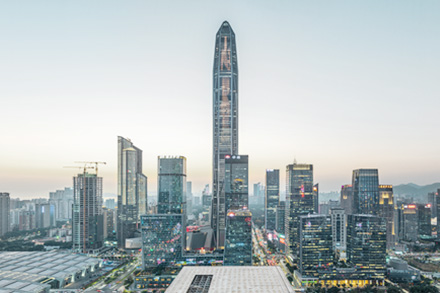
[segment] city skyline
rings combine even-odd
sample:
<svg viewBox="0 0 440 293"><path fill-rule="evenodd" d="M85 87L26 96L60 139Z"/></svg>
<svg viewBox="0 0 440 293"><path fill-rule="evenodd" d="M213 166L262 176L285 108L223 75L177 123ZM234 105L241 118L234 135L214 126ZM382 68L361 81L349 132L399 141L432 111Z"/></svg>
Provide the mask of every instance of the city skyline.
<svg viewBox="0 0 440 293"><path fill-rule="evenodd" d="M4 22L5 46L0 47L0 54L9 57L5 62L0 89L5 111L0 121L4 127L0 159L0 186L13 198L48 197L50 191L70 186L75 172L61 168L79 160L107 161L108 165L99 169L104 181L104 193L117 194L117 159L114 141L117 136L130 137L144 152L144 173L149 179L149 194L156 195L157 179L156 159L160 155L184 155L188 161L188 178L196 195L211 181L212 119L212 62L215 40L213 36L222 22L227 20L235 30L240 64L240 153L250 155L249 183L264 182L265 169L283 169L295 159L314 165L314 181L320 183L321 192L339 191L341 185L350 183L352 170L363 168L378 168L382 183L395 184L412 182L422 184L438 182L440 159L437 153L440 142L435 136L439 124L436 118L439 89L435 85L439 62L440 42L434 37L439 29L438 3L428 2L421 4L400 1L398 6L377 1L356 4L338 0L331 4L275 3L258 2L256 6L248 6L246 1L238 3L233 13L225 8L203 14L200 10L212 8L213 4L204 4L199 7L175 3L179 14L168 10L166 4L146 4L136 0L129 6L114 4L101 11L100 3L86 4L90 11L75 19L75 12L83 11L84 6L77 3L66 6L54 3L50 10L31 3L25 8L16 4L0 5L0 18ZM281 175L280 188L284 191L286 177ZM153 14L151 7L167 13ZM169 26L178 22L187 24L181 27ZM390 12L394 22L388 23ZM254 13L252 18L244 12Z"/></svg>

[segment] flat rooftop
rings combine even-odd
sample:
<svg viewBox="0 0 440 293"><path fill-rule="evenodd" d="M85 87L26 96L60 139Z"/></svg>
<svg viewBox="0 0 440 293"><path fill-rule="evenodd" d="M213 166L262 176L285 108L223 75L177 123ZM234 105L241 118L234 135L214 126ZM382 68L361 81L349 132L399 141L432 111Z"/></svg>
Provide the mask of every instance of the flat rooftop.
<svg viewBox="0 0 440 293"><path fill-rule="evenodd" d="M166 293L185 293L189 292L196 293L224 293L228 292L245 293L251 292L256 293L279 293L294 292L293 288L290 284L281 268L277 266L217 266L213 267L184 267L166 291Z"/></svg>

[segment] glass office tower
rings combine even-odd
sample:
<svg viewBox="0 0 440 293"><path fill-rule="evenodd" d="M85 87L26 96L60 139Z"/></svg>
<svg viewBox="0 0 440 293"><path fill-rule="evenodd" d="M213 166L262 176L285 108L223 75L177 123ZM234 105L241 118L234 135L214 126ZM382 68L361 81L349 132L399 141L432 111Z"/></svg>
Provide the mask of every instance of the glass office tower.
<svg viewBox="0 0 440 293"><path fill-rule="evenodd" d="M238 75L237 54L235 40L235 35L229 23L224 21L217 33L216 37L214 61L213 72L213 174L213 187L211 217L211 225L214 231L215 242L218 248L224 246L219 239L220 231L224 231L225 227L224 220L226 216L226 211L218 205L225 205L224 193L221 192L224 179L225 165L224 159L226 155L238 155Z"/></svg>
<svg viewBox="0 0 440 293"><path fill-rule="evenodd" d="M386 272L386 219L371 215L362 215L356 214L354 215L348 215L347 223L347 254L348 260L352 265L357 267L360 274L369 279L378 280L383 280Z"/></svg>
<svg viewBox="0 0 440 293"><path fill-rule="evenodd" d="M142 254L143 268L154 267L161 265L172 266L176 264L177 259L181 257L183 252L183 233L182 214L152 214L141 216L142 238Z"/></svg>
<svg viewBox="0 0 440 293"><path fill-rule="evenodd" d="M395 206L393 192L393 185L379 185L379 216L387 219L387 248L391 248L394 247L396 241L395 224L394 220L395 216L394 211L395 213Z"/></svg>
<svg viewBox="0 0 440 293"><path fill-rule="evenodd" d="M305 215L317 213L316 206L316 199L313 197L317 194L313 190L313 165L309 164L299 164L295 163L286 167L287 187L286 199L289 208L287 217L288 217L287 221L288 225L286 233L288 234L287 238L290 251L293 254L297 254L299 246L299 217Z"/></svg>
<svg viewBox="0 0 440 293"><path fill-rule="evenodd" d="M158 157L158 214L185 214L186 210L185 208L186 200L186 158L182 156L178 157Z"/></svg>
<svg viewBox="0 0 440 293"><path fill-rule="evenodd" d="M266 231L271 231L273 232L276 228L276 224L277 220L276 217L277 211L277 207L279 203L280 191L280 178L278 169L266 169L266 180L265 203L265 227Z"/></svg>
<svg viewBox="0 0 440 293"><path fill-rule="evenodd" d="M224 189L225 204L226 210L248 208L248 155L234 155L232 156L226 156L225 161L225 171ZM220 211L223 207L219 206Z"/></svg>
<svg viewBox="0 0 440 293"><path fill-rule="evenodd" d="M140 227L140 214L147 214L147 177L142 172L142 151L138 148L129 140L119 136L118 139L118 205L117 234L118 248L125 248L125 243L127 238L134 238L136 230Z"/></svg>
<svg viewBox="0 0 440 293"><path fill-rule="evenodd" d="M224 262L224 266L248 266L252 265L252 215L250 211L241 209L242 210L229 210L227 214L226 243L225 242Z"/></svg>
<svg viewBox="0 0 440 293"><path fill-rule="evenodd" d="M354 203L353 208L353 213L358 214L370 214L377 215L379 210L379 196L378 169L359 169L353 171L352 181L353 195L353 199Z"/></svg>
<svg viewBox="0 0 440 293"><path fill-rule="evenodd" d="M299 234L300 238L299 243L300 259L299 268L302 275L309 277L320 277L318 270L322 270L330 267L333 265L332 230L331 217L327 215L322 215L316 214L314 215L300 216Z"/></svg>
<svg viewBox="0 0 440 293"><path fill-rule="evenodd" d="M353 190L352 185L347 185L349 184L345 185L342 185L340 195L340 206L345 210L346 214L353 214L353 207L354 203L353 196Z"/></svg>

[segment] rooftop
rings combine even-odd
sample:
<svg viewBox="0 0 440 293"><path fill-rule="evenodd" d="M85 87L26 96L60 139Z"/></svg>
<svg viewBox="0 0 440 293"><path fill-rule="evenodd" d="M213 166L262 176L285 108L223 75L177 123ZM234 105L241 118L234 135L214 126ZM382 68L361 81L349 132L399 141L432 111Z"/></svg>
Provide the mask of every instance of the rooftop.
<svg viewBox="0 0 440 293"><path fill-rule="evenodd" d="M253 266L216 266L212 267L184 267L166 291L166 293L184 293L188 292L211 293L237 292L269 293L278 293L294 292L293 288L289 283L283 271L277 266L263 266L259 267Z"/></svg>

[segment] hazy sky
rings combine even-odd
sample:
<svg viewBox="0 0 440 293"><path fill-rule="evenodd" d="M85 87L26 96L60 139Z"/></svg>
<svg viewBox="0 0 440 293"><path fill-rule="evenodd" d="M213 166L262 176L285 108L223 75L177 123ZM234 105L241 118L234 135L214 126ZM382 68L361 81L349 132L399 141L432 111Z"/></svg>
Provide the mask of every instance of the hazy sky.
<svg viewBox="0 0 440 293"><path fill-rule="evenodd" d="M440 1L377 0L315 1L232 1L186 0L68 1L2 0L0 4L0 192L10 192L12 197L48 196L48 192L71 185L75 169L62 169L76 161L107 161L107 165L101 168L105 193L116 193L117 136L129 137L144 153L144 172L149 178L149 193L156 194L157 155L184 155L188 161L188 180L193 181L193 191L198 194L206 183L211 183L212 155L212 74L215 34L223 21L228 20L236 33L239 71L239 153L250 155L250 183L264 181L265 168L281 168L282 190L285 182L285 166L296 158L298 162L314 164L316 180L323 191L339 190L341 185L350 182L352 170L358 168L379 168L380 182L394 184L411 182L425 184L440 181L440 117Z"/></svg>

